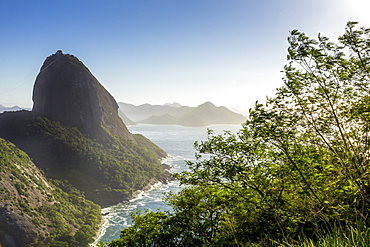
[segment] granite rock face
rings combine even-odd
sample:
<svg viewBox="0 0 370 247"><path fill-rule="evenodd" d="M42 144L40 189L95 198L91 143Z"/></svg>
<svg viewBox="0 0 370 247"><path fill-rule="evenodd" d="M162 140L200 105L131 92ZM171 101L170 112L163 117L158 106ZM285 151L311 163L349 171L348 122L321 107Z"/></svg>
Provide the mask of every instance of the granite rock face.
<svg viewBox="0 0 370 247"><path fill-rule="evenodd" d="M65 124L76 127L82 132L92 137L101 136L106 136L110 134L121 136L127 139L133 140L133 138L118 115L118 104L112 96L99 82L82 62L72 55L62 53L62 51L58 51L46 59L35 81L33 92L33 101L34 103L32 111L37 112L56 119Z"/></svg>

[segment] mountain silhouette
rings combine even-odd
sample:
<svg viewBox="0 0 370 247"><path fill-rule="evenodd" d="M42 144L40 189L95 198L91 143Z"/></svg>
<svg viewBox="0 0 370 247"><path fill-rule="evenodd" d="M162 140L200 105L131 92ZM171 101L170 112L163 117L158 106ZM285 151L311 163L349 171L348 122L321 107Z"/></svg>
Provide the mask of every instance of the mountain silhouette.
<svg viewBox="0 0 370 247"><path fill-rule="evenodd" d="M181 125L186 126L207 126L213 124L242 124L247 119L242 115L234 112L223 106L219 107L210 102L206 102L196 107L182 106L176 103L176 104L155 105L145 104L138 106L130 104L119 102L119 106L125 116L133 122L145 124Z"/></svg>

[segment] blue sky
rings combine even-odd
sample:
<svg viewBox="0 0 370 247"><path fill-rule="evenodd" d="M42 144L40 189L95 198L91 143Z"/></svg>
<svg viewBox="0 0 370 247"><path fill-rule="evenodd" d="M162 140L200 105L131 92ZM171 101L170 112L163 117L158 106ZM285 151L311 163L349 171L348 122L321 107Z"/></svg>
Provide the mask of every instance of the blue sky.
<svg viewBox="0 0 370 247"><path fill-rule="evenodd" d="M256 0L116 0L98 1L60 0L46 1L0 0L0 105L11 106L32 107L32 89L37 74L45 58L60 49L79 58L114 97L117 101L131 103L137 105L145 103L158 104L177 102L183 105L195 106L209 100L217 105L224 105L234 110L245 112L252 106L256 100L263 101L267 95L273 95L276 88L282 85L281 72L286 61L287 38L290 30L297 29L315 37L319 32L334 39L343 33L347 21L359 21L361 26L370 27L370 16L366 13L370 8L370 4L365 0Z"/></svg>

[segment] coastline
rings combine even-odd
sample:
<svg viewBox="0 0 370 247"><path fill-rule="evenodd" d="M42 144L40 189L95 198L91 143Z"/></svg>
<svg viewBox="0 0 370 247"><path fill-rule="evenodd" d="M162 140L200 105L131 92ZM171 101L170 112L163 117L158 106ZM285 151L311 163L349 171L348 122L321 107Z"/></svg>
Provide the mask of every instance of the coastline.
<svg viewBox="0 0 370 247"><path fill-rule="evenodd" d="M140 190L133 192L132 196L121 202L119 203L127 203L140 199L144 194L165 183L175 180L172 176L171 172L169 171L173 168L171 166L167 164L167 160L170 156L167 155L166 157L161 157L160 161L164 170L168 172L167 173L165 177L161 179L156 178L152 178L147 185ZM108 219L104 216L109 214L109 210L111 206L106 207L101 209L102 216L102 220L100 224L99 223L99 228L94 239L94 242L89 245L92 247L97 247L97 245L100 241L101 237L105 234L106 230L109 225Z"/></svg>
<svg viewBox="0 0 370 247"><path fill-rule="evenodd" d="M162 184L162 182L156 179L153 179L149 181L149 182L143 189L133 192L132 196L127 199L128 200L123 201L123 203L131 202L140 198L141 198L144 193L149 191L158 186Z"/></svg>
<svg viewBox="0 0 370 247"><path fill-rule="evenodd" d="M89 245L92 247L96 247L99 242L99 240L104 233L105 233L105 229L106 229L108 224L108 220L103 217L105 216L102 216L102 219L98 226L98 229L94 238L94 242Z"/></svg>
<svg viewBox="0 0 370 247"><path fill-rule="evenodd" d="M150 191L155 188L163 184L162 182L156 179L152 179L142 190L138 190L134 192L130 198L126 200L121 202L122 203L126 203L134 201L140 199L144 194L146 192ZM94 242L89 245L92 247L97 247L97 245L100 241L101 237L104 235L109 224L109 221L104 217L106 216L102 215L102 220L100 224L99 223L99 228L94 239ZM102 207L101 212L102 214L109 213L108 211L110 207L111 206L103 208Z"/></svg>

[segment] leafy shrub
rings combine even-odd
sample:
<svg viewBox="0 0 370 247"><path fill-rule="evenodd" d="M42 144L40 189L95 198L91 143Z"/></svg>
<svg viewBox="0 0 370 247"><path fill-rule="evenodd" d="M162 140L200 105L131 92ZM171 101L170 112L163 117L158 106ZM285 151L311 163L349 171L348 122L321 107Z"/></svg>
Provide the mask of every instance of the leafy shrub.
<svg viewBox="0 0 370 247"><path fill-rule="evenodd" d="M110 242L107 246L217 246L262 246L260 242L278 246L299 246L298 242L304 240L303 246L368 246L370 195L369 157L370 113L369 83L370 79L370 29L355 27L356 23L348 22L344 35L339 38L339 44L335 44L319 34L318 40L311 39L303 33L293 30L289 39L288 57L289 63L285 68L285 86L278 89L275 97L269 98L265 105L257 103L250 111L249 118L236 135L227 132L216 137L210 130L208 140L195 144L197 161L188 163L190 170L177 175L181 183L188 185L177 195L170 194L167 200L173 205L174 213L153 212L133 215L135 224L123 230L120 239ZM355 221L359 224L352 228Z"/></svg>

